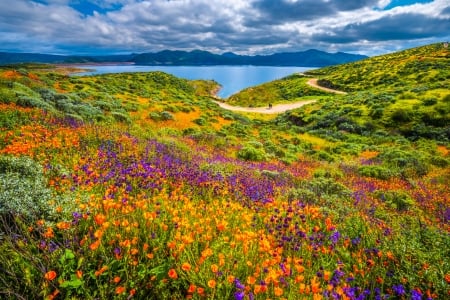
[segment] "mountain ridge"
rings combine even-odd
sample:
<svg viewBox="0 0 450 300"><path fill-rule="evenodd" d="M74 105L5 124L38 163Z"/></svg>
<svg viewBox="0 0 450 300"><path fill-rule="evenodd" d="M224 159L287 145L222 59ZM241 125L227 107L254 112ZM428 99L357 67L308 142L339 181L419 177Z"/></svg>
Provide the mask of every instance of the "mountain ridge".
<svg viewBox="0 0 450 300"><path fill-rule="evenodd" d="M369 57L364 55L345 53L343 52L331 53L315 49L309 49L309 50L297 52L281 52L268 55L257 55L253 56L236 54L231 52L227 52L222 54L215 54L207 51L199 50L186 51L176 50L164 50L157 52L137 53L121 55L96 55L92 56L66 55L59 55L36 53L0 52L0 65L19 63L50 63L54 64L67 63L112 63L123 62L134 63L140 65L172 65L176 66L187 65L193 66L208 65L244 65L267 66L288 66L311 67L320 67L358 61Z"/></svg>

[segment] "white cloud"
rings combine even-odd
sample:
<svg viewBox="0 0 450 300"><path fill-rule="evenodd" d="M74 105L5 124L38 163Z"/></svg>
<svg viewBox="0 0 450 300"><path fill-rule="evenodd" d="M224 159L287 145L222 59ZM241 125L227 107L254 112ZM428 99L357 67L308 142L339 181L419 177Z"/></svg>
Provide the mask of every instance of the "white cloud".
<svg viewBox="0 0 450 300"><path fill-rule="evenodd" d="M67 5L78 2L65 0L32 1L16 0L4 6L0 12L0 50L19 49L29 52L53 45L53 52L82 51L144 52L168 49L179 49L184 50L199 49L224 52L233 51L240 53L265 53L277 51L296 51L314 48L331 51L347 51L368 53L367 48L376 53L402 47L449 38L450 26L450 10L448 0L436 0L430 3L396 7L390 10L381 10L389 4L390 0L365 0L357 3L340 0L335 1L313 0L284 1L278 0L154 0L150 1L128 0L91 0L90 2L109 11L97 12L87 16ZM415 35L410 25L401 22L411 22L415 17L422 28ZM390 38L387 26L399 26Z"/></svg>

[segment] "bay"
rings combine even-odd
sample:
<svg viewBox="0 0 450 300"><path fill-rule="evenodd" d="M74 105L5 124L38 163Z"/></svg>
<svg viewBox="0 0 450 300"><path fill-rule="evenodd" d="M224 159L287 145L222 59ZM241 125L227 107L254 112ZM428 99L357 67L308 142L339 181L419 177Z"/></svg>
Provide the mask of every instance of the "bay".
<svg viewBox="0 0 450 300"><path fill-rule="evenodd" d="M82 69L89 69L89 71L75 74L80 76L111 73L140 72L160 71L168 73L180 78L192 80L202 79L207 80L213 80L219 83L222 87L218 93L218 97L226 98L246 88L279 79L292 74L314 69L310 67L284 67L262 66L152 66L130 65L82 65Z"/></svg>

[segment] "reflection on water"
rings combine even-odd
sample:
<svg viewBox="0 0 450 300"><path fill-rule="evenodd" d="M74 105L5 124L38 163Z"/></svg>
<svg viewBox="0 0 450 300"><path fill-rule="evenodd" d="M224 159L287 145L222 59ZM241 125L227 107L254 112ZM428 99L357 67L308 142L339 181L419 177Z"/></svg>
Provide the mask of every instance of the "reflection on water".
<svg viewBox="0 0 450 300"><path fill-rule="evenodd" d="M150 66L128 65L109 65L91 66L87 65L82 68L94 70L89 72L78 73L77 75L87 75L111 73L161 71L174 75L178 77L192 80L197 79L214 80L223 86L218 95L223 98L226 98L239 91L248 87L257 85L278 79L297 72L302 72L313 69L308 67L283 67L261 66Z"/></svg>

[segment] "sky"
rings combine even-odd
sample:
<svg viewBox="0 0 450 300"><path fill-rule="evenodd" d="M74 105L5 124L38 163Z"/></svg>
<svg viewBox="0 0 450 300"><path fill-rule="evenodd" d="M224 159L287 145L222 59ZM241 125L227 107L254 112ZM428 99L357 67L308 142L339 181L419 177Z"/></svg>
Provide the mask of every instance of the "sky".
<svg viewBox="0 0 450 300"><path fill-rule="evenodd" d="M32 0L0 0L0 52L23 52L57 54L94 55L141 53L165 50L202 50L218 53L230 52L249 55L302 51L309 49L316 49L329 52L342 52L357 53L372 56L432 43L450 41L450 0L237 0Z"/></svg>

